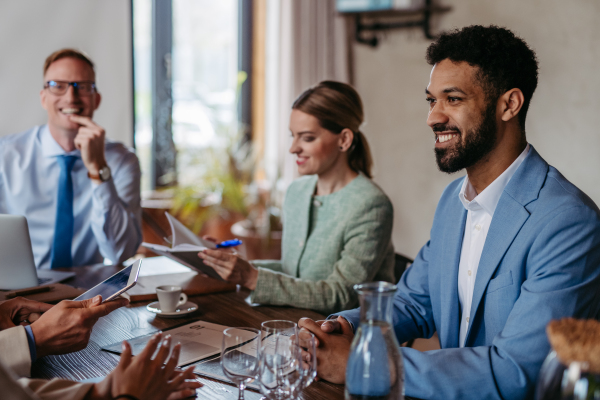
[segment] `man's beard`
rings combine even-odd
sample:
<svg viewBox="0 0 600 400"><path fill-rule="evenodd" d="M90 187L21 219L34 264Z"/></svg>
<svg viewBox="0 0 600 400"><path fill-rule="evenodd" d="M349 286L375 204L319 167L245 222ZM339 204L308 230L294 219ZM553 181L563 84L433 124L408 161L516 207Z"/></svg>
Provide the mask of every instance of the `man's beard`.
<svg viewBox="0 0 600 400"><path fill-rule="evenodd" d="M434 148L435 152L437 164L440 171L448 173L453 173L474 165L486 156L493 148L496 142L497 133L497 129L495 117L496 107L495 102L491 101L484 112L483 119L479 125L471 131L466 132L464 144L462 140L462 133L457 128L447 127L447 125L437 125L433 127L434 132L441 132L450 130L460 133L458 139L455 145L447 148Z"/></svg>

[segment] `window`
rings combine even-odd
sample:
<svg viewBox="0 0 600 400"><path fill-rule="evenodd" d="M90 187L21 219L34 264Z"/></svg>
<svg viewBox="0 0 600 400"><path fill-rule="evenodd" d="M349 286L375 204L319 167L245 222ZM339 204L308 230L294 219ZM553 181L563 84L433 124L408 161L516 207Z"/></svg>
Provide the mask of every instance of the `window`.
<svg viewBox="0 0 600 400"><path fill-rule="evenodd" d="M238 124L237 103L241 76L238 71L238 0L172 0L172 39L170 58L165 59L167 73L171 81L171 131L176 153L177 183L185 186L197 184L211 167L209 160L220 149L224 149L239 130ZM169 32L162 31L153 20L153 0L133 0L134 18L135 117L135 141L143 172L142 190L155 189L157 182L153 182L153 170L157 161L152 150L153 140L152 117L157 113L166 111L153 109L152 98L152 87L153 33L157 41L161 41L161 35L168 36ZM170 18L171 16L157 14L157 18Z"/></svg>
<svg viewBox="0 0 600 400"><path fill-rule="evenodd" d="M133 28L134 76L134 101L135 107L134 111L135 119L134 141L142 172L142 191L147 191L154 187L151 181L151 172L152 118L151 68L152 25L151 20L151 0L133 0Z"/></svg>

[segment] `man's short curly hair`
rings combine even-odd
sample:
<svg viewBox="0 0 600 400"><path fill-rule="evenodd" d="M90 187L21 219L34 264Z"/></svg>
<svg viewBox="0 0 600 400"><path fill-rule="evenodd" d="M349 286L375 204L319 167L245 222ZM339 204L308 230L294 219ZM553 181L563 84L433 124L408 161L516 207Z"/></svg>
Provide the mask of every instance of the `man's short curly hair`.
<svg viewBox="0 0 600 400"><path fill-rule="evenodd" d="M519 113L519 123L524 131L525 120L530 101L537 86L538 76L538 64L535 53L524 41L508 29L493 25L486 27L478 25L474 25L444 33L428 47L426 55L427 62L432 66L446 59L456 62L466 62L470 65L479 68L478 75L488 100L496 101L499 97L510 89L517 88L521 90L524 96L524 103Z"/></svg>

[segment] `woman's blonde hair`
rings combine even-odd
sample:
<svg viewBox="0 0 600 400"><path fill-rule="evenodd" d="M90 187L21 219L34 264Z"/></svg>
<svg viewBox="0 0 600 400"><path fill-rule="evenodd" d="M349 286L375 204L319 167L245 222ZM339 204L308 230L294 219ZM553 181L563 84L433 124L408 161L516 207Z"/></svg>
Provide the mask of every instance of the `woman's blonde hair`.
<svg viewBox="0 0 600 400"><path fill-rule="evenodd" d="M350 129L354 134L353 142L348 152L349 167L356 172L361 172L371 179L372 159L369 146L365 137L359 129L363 121L363 110L361 98L353 87L344 83L333 81L324 81L302 93L293 103L292 109L301 111L316 118L321 126L335 134L339 134L345 128Z"/></svg>

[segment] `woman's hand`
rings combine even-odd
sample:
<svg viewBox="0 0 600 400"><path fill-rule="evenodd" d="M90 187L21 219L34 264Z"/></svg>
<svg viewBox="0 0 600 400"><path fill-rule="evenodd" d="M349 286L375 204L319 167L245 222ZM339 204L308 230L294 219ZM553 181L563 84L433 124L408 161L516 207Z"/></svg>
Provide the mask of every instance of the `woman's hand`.
<svg viewBox="0 0 600 400"><path fill-rule="evenodd" d="M194 372L194 366L191 366L181 372L184 376L184 380L175 391L168 398L168 400L176 400L188 398L193 396L195 399L196 395L196 389L201 387L204 385L197 381ZM180 373L179 371L175 370L174 374ZM175 375L170 378L174 380Z"/></svg>
<svg viewBox="0 0 600 400"><path fill-rule="evenodd" d="M191 394L191 390L201 385L185 381L192 376L191 368L184 371L175 371L180 351L180 344L174 347L169 358L171 337L167 336L164 340L154 359L150 359L157 349L163 335L159 333L152 337L142 352L137 357L132 357L131 347L127 342L123 342L123 350L119 364L115 369L96 389L97 393L106 393L106 386L110 386L110 394L112 398L122 394L128 394L142 400L161 400L181 398L186 394Z"/></svg>
<svg viewBox="0 0 600 400"><path fill-rule="evenodd" d="M214 249L207 249L197 254L205 264L211 267L225 280L232 283L239 284L248 289L255 290L258 277L258 269L253 266L247 261L236 254L224 250Z"/></svg>

